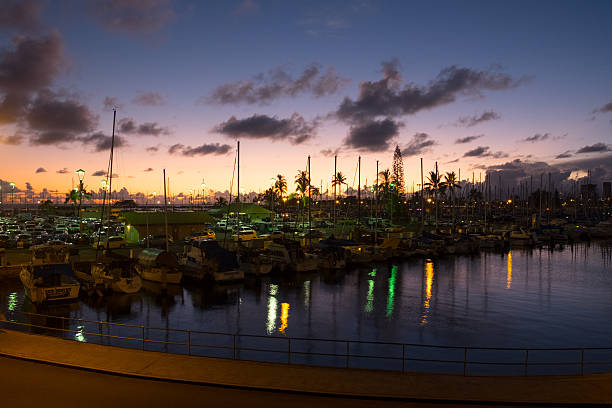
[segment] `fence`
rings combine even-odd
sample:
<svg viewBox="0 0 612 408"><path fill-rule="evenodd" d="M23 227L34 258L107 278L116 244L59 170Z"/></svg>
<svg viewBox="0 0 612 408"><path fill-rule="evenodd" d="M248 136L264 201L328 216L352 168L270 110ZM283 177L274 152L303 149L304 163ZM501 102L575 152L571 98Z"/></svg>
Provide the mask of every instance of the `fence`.
<svg viewBox="0 0 612 408"><path fill-rule="evenodd" d="M10 328L87 342L96 338L98 344L141 349L145 350L199 356L296 364L391 370L405 372L431 372L470 375L540 375L563 374L577 375L612 371L612 347L554 348L519 348L446 346L385 342L272 336L152 327L22 312L11 311L6 313L7 320L0 323Z"/></svg>

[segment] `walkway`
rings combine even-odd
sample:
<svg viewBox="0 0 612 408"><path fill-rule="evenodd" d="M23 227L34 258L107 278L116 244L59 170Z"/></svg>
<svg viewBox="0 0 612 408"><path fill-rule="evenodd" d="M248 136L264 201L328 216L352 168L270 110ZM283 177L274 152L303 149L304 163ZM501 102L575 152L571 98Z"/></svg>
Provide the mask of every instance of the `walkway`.
<svg viewBox="0 0 612 408"><path fill-rule="evenodd" d="M158 353L104 346L23 333L9 330L0 330L0 356L9 357L88 371L83 378L91 376L110 377L104 374L117 374L130 377L130 381L143 380L168 381L168 386L179 388L188 385L220 386L243 390L262 391L278 391L303 394L296 400L339 396L388 400L389 403L403 401L466 404L477 403L509 405L534 404L558 405L579 404L612 404L612 374L603 374L579 376L521 377L478 377L413 373L405 374L381 371L316 367L230 360ZM14 360L0 357L0 389L5 388L15 365ZM27 389L35 389L38 384L30 382ZM73 400L69 390L64 389L68 400ZM26 382L29 377L20 374ZM113 392L113 388L105 388L108 392ZM354 401L346 406L358 405ZM371 399L367 406L373 406ZM9 382L17 381L13 377Z"/></svg>

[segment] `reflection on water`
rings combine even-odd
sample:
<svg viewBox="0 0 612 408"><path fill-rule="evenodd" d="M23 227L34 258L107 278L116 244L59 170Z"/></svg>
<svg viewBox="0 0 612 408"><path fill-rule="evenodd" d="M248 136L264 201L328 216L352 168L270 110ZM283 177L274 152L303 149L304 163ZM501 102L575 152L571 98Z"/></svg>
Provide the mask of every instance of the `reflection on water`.
<svg viewBox="0 0 612 408"><path fill-rule="evenodd" d="M506 288L509 289L511 288L512 280L512 252L510 249L507 255L507 276L506 280L507 280Z"/></svg>
<svg viewBox="0 0 612 408"><path fill-rule="evenodd" d="M425 273L426 277L425 298L423 304L423 316L421 320L421 325L425 325L427 324L430 311L431 289L432 289L434 274L434 265L431 259L427 259L425 262Z"/></svg>
<svg viewBox="0 0 612 408"><path fill-rule="evenodd" d="M253 334L365 340L448 345L534 347L611 346L612 339L612 272L610 247L582 244L551 251L544 249L515 249L506 253L482 253L478 256L412 260L394 264L377 264L368 268L247 279L244 283L231 285L197 285L171 286L165 291L158 285L147 282L139 294L84 298L76 303L36 306L27 301L19 280L0 282L0 310L9 313L14 309L56 316L157 327ZM99 328L55 318L38 317L32 322L62 329L70 329L69 336L81 341L98 342L98 337L87 333L97 332Z"/></svg>

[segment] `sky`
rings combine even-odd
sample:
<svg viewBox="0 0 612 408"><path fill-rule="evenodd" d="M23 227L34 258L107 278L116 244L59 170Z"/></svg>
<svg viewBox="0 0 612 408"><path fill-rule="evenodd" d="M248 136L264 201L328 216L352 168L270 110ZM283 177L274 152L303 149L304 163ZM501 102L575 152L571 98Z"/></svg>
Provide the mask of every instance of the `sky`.
<svg viewBox="0 0 612 408"><path fill-rule="evenodd" d="M338 167L354 187L358 156L361 160L362 184L371 185L376 175L376 161L380 170L391 167L395 147L402 149L407 189L420 182L420 158L428 172L437 162L441 172L461 170L462 179L499 172L507 185L550 172L559 184L591 174L596 183L612 179L612 51L612 3L608 1L429 1L303 1L299 2L252 0L221 1L141 0L0 0L0 175L3 190L11 180L21 190L66 192L79 182L75 170L84 169L87 189L98 189L107 172L113 123L113 108L117 110L113 186L147 194L163 191L162 169L166 169L172 193L229 188L233 175L237 140L240 144L240 186L246 191L265 191L277 174L285 175L293 192L295 174L311 159L312 183L328 189L337 155Z"/></svg>

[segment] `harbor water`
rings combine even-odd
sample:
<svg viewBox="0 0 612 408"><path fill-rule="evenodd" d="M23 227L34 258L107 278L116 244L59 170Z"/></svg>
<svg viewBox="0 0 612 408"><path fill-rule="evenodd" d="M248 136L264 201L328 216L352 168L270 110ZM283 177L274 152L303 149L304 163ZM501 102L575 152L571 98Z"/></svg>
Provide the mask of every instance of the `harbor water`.
<svg viewBox="0 0 612 408"><path fill-rule="evenodd" d="M170 286L165 293L159 285L145 282L141 292L133 295L115 295L103 297L82 297L78 302L36 307L25 296L20 281L4 281L0 286L0 299L3 313L23 311L65 317L159 328L185 329L251 335L389 342L468 347L612 347L612 247L594 243L584 243L553 249L513 249L502 252L482 252L478 255L428 259L415 259L351 270L253 278L235 285L207 285L189 284ZM89 334L97 329L91 325L86 328L77 320L68 320L62 327L71 327L70 338L97 343L106 342ZM172 342L172 334L147 332L147 337ZM172 344L158 344L159 351L172 351ZM131 336L115 327L110 334Z"/></svg>

